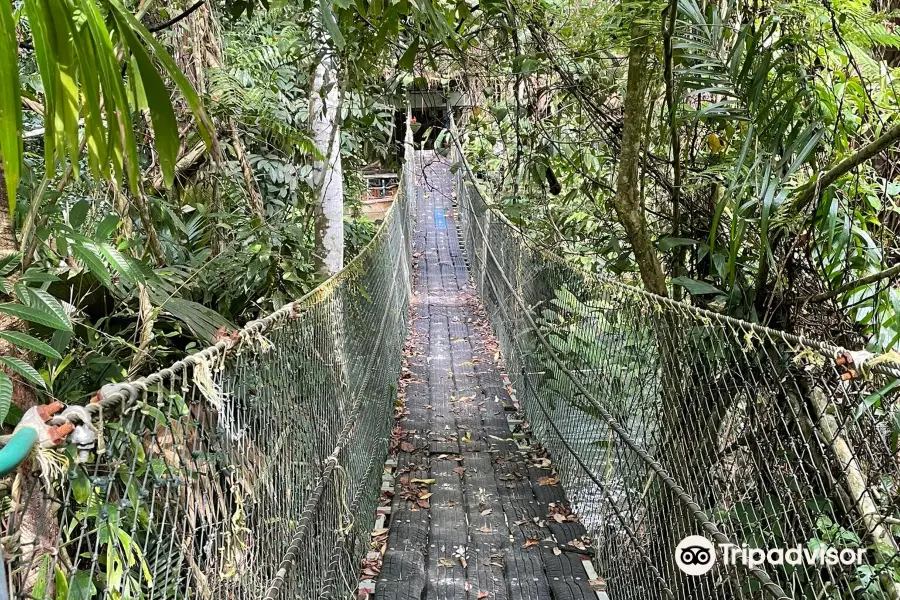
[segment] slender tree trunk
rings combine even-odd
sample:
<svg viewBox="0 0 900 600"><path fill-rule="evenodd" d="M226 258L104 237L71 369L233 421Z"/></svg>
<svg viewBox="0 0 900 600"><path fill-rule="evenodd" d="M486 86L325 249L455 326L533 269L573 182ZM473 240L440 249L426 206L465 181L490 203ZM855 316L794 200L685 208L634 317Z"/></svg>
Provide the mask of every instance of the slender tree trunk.
<svg viewBox="0 0 900 600"><path fill-rule="evenodd" d="M323 159L314 164L317 177L315 213L316 219L315 232L316 236L317 266L321 273L328 275L335 273L343 267L343 182L340 149L340 92L337 56L323 43L323 53L315 67L309 105L310 126L315 144Z"/></svg>
<svg viewBox="0 0 900 600"><path fill-rule="evenodd" d="M678 5L677 0L671 0L669 4L663 27L664 49L664 64L666 99L669 121L670 146L672 159L673 179L673 185L671 193L672 213L672 235L677 238L681 236L681 142L677 116L679 103L676 99L676 94L674 72L674 52L673 37L677 19ZM685 248L681 246L675 248L672 271L675 277L682 275L685 253ZM682 300L683 287L674 285L673 296L675 300Z"/></svg>
<svg viewBox="0 0 900 600"><path fill-rule="evenodd" d="M6 187L0 183L0 260L18 252L18 247L14 228L13 217L9 211L9 202ZM35 405L35 397L32 389L28 386L23 384L18 375L8 370L4 369L10 376L14 385L13 401L16 405L25 410ZM25 329L25 324L22 320L0 313L0 331L21 331ZM0 340L0 356L12 356L22 359L26 359L28 354L5 340ZM0 165L0 182L4 181L5 173Z"/></svg>
<svg viewBox="0 0 900 600"><path fill-rule="evenodd" d="M139 193L134 196L134 200L138 210L139 214L147 239L148 248L156 260L159 265L165 265L167 260L154 224L150 207L149 199L143 193Z"/></svg>
<svg viewBox="0 0 900 600"><path fill-rule="evenodd" d="M647 15L636 17L631 27L631 45L629 49L626 95L624 101L624 115L614 208L631 244L645 289L661 296L667 296L666 279L651 239L640 189L640 173L642 142L648 118L648 90L652 74L649 65L652 47ZM695 403L691 389L692 384L679 360L683 350L683 323L677 313L664 312L652 317L659 359L660 393L665 415L669 447L657 449L666 456L665 467L678 483L690 492L703 492L692 484L695 476L701 480L707 475L714 455L709 449L714 446L721 414L719 407ZM696 529L696 521L665 487L660 487L652 510L662 516L655 525L655 559L660 564L671 565L674 561L674 549L679 540ZM693 582L685 582L683 590L693 595ZM700 431L699 435L691 435L691 431Z"/></svg>
<svg viewBox="0 0 900 600"><path fill-rule="evenodd" d="M631 28L631 46L629 50L626 95L624 101L624 120L614 208L627 233L646 289L660 296L667 296L666 280L647 225L644 206L640 191L640 176L641 144L649 112L647 97L651 74L649 63L652 49L650 32L638 16ZM683 446L670 454L678 458L666 466L686 486L696 469L708 468L714 453L710 449L714 446L723 407L711 404L698 405L691 391L691 382L684 377L679 358L682 354L684 324L676 313L666 313L653 318L660 362L661 392L667 420L666 426L672 430L674 443ZM692 423L702 423L701 434L694 440L687 440L684 433L692 430Z"/></svg>
<svg viewBox="0 0 900 600"><path fill-rule="evenodd" d="M657 255L652 243L646 220L644 207L640 192L639 168L641 156L641 145L647 111L647 93L651 74L648 67L651 50L649 30L637 18L631 28L631 46L629 50L627 84L624 106L624 120L617 178L617 188L613 204L630 242L646 289L661 296L667 295L665 278Z"/></svg>
<svg viewBox="0 0 900 600"><path fill-rule="evenodd" d="M262 225L266 220L264 207L262 197L257 183L255 179L251 164L246 152L238 130L236 121L231 120L230 127L233 146L241 168L248 194L250 207L253 214Z"/></svg>

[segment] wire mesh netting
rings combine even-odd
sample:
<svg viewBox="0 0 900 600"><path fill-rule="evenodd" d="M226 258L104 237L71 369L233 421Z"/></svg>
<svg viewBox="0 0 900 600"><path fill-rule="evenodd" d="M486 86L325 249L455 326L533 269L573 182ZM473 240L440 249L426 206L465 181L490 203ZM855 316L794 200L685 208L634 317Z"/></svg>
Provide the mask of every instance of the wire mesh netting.
<svg viewBox="0 0 900 600"><path fill-rule="evenodd" d="M341 272L306 297L220 341L216 345L139 381L105 387L94 404L61 418L98 431L97 448L40 448L32 469L20 469L6 492L4 551L14 598L82 600L90 598L135 599L292 598L345 597L356 588L360 559L369 548L383 462L386 455L403 344L410 287L410 220L409 175L390 211L371 243Z"/></svg>
<svg viewBox="0 0 900 600"><path fill-rule="evenodd" d="M549 450L569 498L593 538L595 561L611 598L899 598L900 472L900 369L895 356L869 357L765 328L649 294L602 275L591 275L533 246L523 234L484 200L457 144L455 155L459 217L473 276L501 345L511 377L535 438ZM695 539L679 544L693 534L715 543L711 555ZM702 576L686 575L684 569L711 570Z"/></svg>

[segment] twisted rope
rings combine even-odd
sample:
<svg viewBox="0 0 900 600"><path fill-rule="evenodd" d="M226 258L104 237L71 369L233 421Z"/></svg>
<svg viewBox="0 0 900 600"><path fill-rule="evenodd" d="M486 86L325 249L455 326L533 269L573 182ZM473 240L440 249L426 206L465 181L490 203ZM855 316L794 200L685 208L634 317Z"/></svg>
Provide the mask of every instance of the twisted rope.
<svg viewBox="0 0 900 600"><path fill-rule="evenodd" d="M748 331L765 335L774 340L780 340L791 346L801 346L817 352L827 359L832 360L851 351L841 346L799 335L789 333L705 309L653 293L621 282L604 273L580 271L586 282L592 282L612 286L626 293L638 296L681 312L696 320L709 319ZM465 170L467 179L472 188L494 217L525 240L529 238L500 211L493 209L483 196L475 181L474 173L465 157L454 125L450 136L454 143L459 157L459 162ZM882 353L870 357L860 366L866 371L900 379L900 356L895 353ZM531 250L550 262L571 270L573 265L560 256L545 249L532 247Z"/></svg>
<svg viewBox="0 0 900 600"><path fill-rule="evenodd" d="M300 520L300 526L283 557L276 575L264 596L265 600L275 600L278 596L288 573L299 557L299 550L309 534L309 524L321 500L324 489L336 467L341 453L349 441L360 414L364 398L362 391L366 388L377 355L373 353L369 356L361 383L358 388L348 421L339 435L335 448L325 462L325 467L319 477L313 494L304 506ZM379 347L385 331L388 317L391 313L387 310L383 313L374 347ZM404 253L399 251L393 267L392 280L396 281ZM388 304L392 301L397 290L397 286L393 286Z"/></svg>
<svg viewBox="0 0 900 600"><path fill-rule="evenodd" d="M374 235L362 249L343 269L297 300L288 303L263 318L251 321L228 337L196 353L174 362L170 366L135 380L105 385L85 408L93 419L102 414L103 410L114 409L133 404L149 387L170 379L179 373L199 364L223 359L235 348L245 343L250 343L264 332L282 325L286 322L298 318L316 304L327 298L330 292L356 271L380 240L387 234L391 221L397 218L396 214L399 210L394 206L402 203L394 202ZM68 422L78 425L82 421L76 414L55 417L49 423L59 425ZM402 188L398 193L398 198L405 193Z"/></svg>
<svg viewBox="0 0 900 600"><path fill-rule="evenodd" d="M552 360L580 392L627 447L639 456L648 467L652 469L706 532L719 544L731 544L730 540L710 519L699 505L649 452L636 442L612 414L606 409L568 368L544 336L531 314L531 309L521 297L506 275L490 244L485 244L488 254L497 268L496 271L521 310L531 329ZM759 581L765 591L778 600L794 600L762 569L741 564L755 578ZM487 238L479 220L473 219L478 227L483 239ZM475 214L470 206L465 207L473 215ZM456 141L457 147L461 155L461 149Z"/></svg>

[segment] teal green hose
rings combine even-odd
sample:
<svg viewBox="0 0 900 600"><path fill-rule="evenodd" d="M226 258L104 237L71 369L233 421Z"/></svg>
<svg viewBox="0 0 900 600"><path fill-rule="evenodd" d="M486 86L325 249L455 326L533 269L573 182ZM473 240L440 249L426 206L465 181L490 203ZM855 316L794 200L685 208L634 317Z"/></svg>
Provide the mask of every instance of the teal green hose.
<svg viewBox="0 0 900 600"><path fill-rule="evenodd" d="M5 476L14 470L26 459L37 440L37 431L30 427L23 427L15 432L9 441L0 451L0 477Z"/></svg>

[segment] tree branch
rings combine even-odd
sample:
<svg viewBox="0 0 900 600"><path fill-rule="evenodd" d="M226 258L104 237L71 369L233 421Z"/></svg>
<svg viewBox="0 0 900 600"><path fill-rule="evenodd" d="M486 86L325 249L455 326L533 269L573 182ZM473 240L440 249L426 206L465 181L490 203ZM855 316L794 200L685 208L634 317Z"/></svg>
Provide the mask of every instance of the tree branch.
<svg viewBox="0 0 900 600"><path fill-rule="evenodd" d="M794 300L789 303L793 304L804 304L810 302L821 302L835 297L849 290L900 274L900 264L890 268L861 278L842 285L832 290Z"/></svg>
<svg viewBox="0 0 900 600"><path fill-rule="evenodd" d="M147 28L149 31L155 33L168 28L184 19L201 7L201 6L205 4L206 0L198 0L196 3L175 17L159 25Z"/></svg>
<svg viewBox="0 0 900 600"><path fill-rule="evenodd" d="M873 158L900 140L900 125L896 125L878 138L843 160L820 176L815 176L802 187L792 200L787 204L788 214L795 214L805 208L811 201L815 200L819 193L833 183L839 178L865 162Z"/></svg>

